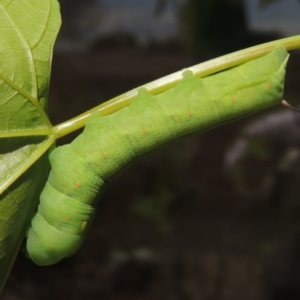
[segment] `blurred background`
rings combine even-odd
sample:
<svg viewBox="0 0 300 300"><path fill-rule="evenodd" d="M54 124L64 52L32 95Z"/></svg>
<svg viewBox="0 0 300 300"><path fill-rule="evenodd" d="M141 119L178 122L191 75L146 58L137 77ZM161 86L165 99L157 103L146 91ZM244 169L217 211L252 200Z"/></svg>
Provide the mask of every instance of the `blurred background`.
<svg viewBox="0 0 300 300"><path fill-rule="evenodd" d="M299 143L300 115L283 107L277 107L259 115L178 141L140 160L121 174L109 187L99 202L98 213L88 238L77 254L52 267L37 267L21 252L6 285L2 299L97 299L234 300L259 300L300 299L300 163ZM181 69L230 52L276 39L300 33L300 2L296 0L126 0L60 0L63 23L54 51L49 110L53 125L62 122L130 89ZM297 107L299 101L300 64L299 52L293 50L287 70L285 99ZM60 144L70 142L79 132L60 140Z"/></svg>

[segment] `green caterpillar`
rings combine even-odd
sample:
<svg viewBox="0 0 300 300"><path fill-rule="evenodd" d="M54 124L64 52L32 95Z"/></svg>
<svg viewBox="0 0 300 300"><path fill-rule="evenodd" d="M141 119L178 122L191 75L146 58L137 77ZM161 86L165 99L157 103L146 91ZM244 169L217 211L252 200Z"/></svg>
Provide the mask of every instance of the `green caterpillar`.
<svg viewBox="0 0 300 300"><path fill-rule="evenodd" d="M97 202L97 196L102 193L105 186L126 166L139 157L165 144L181 137L206 130L236 120L280 103L282 99L284 87L285 69L288 58L288 54L284 48L276 47L271 53L228 70L202 78L195 77L191 71L185 71L181 82L173 88L154 96L149 94L146 89L140 89L138 94L129 106L107 116L92 115L88 121L83 133L76 138L72 143L55 149L50 155L52 170L40 198L40 203L27 235L27 250L30 257L34 262L40 265L48 265L56 263L62 259L75 253L82 243L94 216Z"/></svg>

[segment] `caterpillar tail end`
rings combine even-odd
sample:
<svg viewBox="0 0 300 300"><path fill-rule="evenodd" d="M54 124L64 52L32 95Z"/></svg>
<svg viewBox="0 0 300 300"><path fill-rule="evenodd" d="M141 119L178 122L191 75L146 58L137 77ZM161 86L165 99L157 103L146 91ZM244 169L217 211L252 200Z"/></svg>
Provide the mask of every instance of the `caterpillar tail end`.
<svg viewBox="0 0 300 300"><path fill-rule="evenodd" d="M294 107L285 100L282 100L281 104L284 106L297 112L300 113L300 110Z"/></svg>

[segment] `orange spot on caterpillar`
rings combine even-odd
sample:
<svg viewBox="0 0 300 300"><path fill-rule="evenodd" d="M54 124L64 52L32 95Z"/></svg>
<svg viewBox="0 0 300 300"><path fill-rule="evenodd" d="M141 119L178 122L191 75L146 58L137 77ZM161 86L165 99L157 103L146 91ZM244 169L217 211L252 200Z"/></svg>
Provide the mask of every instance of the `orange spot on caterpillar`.
<svg viewBox="0 0 300 300"><path fill-rule="evenodd" d="M103 151L101 154L102 158L106 159L105 158L107 157L105 153Z"/></svg>
<svg viewBox="0 0 300 300"><path fill-rule="evenodd" d="M84 232L88 225L88 222L86 221L85 220L82 224L81 228L81 232Z"/></svg>
<svg viewBox="0 0 300 300"><path fill-rule="evenodd" d="M188 116L192 116L192 114L191 110L188 110L187 112Z"/></svg>
<svg viewBox="0 0 300 300"><path fill-rule="evenodd" d="M78 189L81 185L79 184L81 183L76 182L75 185Z"/></svg>
<svg viewBox="0 0 300 300"><path fill-rule="evenodd" d="M70 217L66 216L64 218L65 221L70 221Z"/></svg>
<svg viewBox="0 0 300 300"><path fill-rule="evenodd" d="M270 89L271 88L271 84L270 83L266 83L266 85L265 85L267 89Z"/></svg>
<svg viewBox="0 0 300 300"><path fill-rule="evenodd" d="M236 100L234 96L230 96L232 97L230 99L232 103L235 103Z"/></svg>
<svg viewBox="0 0 300 300"><path fill-rule="evenodd" d="M55 249L51 246L50 246L47 248L51 251L53 251Z"/></svg>
<svg viewBox="0 0 300 300"><path fill-rule="evenodd" d="M147 129L145 128L143 128L142 131L145 135L147 133Z"/></svg>

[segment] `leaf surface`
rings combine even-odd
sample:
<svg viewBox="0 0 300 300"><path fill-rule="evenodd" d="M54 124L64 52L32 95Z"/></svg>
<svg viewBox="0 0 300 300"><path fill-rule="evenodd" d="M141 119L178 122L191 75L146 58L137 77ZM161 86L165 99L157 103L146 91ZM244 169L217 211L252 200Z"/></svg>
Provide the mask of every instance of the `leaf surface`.
<svg viewBox="0 0 300 300"><path fill-rule="evenodd" d="M48 93L53 47L61 22L58 2L54 0L22 0L18 1L8 0L0 0L0 135L0 283L0 292L22 241L28 223L35 209L39 193L43 186L48 170L48 161L45 153L55 140L51 124L45 111Z"/></svg>

